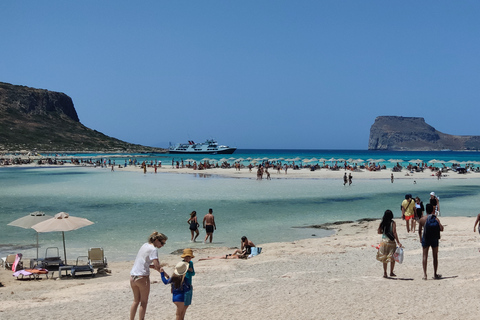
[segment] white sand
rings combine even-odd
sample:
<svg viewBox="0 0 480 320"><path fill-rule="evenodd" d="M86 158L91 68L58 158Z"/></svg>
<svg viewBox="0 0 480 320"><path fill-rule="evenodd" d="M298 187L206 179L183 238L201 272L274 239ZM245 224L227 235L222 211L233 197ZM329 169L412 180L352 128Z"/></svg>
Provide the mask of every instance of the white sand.
<svg viewBox="0 0 480 320"><path fill-rule="evenodd" d="M199 258L222 255L234 250L223 248L196 250L194 260L196 275L193 279L194 289L193 303L187 311L186 319L401 319L478 319L480 294L480 266L479 235L473 231L474 218L440 217L445 229L442 235L439 252L439 271L445 278L441 280L422 280L421 248L417 234L406 234L405 223L397 220L400 240L406 249L404 263L395 265L396 278L384 280L382 264L375 259L376 249L371 246L380 243L381 235L375 234L379 221L356 223L340 225L337 233L331 237L310 239L287 243L276 243L264 244L262 254L249 260L218 260L198 261ZM128 319L132 296L129 286L129 272L133 262L110 263L111 274L60 280L21 281L13 279L10 271L0 270L1 281L5 286L0 289L0 319ZM171 300L170 288L162 284L158 272L151 275L152 286L146 319L175 319L175 307ZM167 254L166 249L160 249L161 261L167 264L166 270L171 272L179 256ZM428 269L429 277L433 276L431 254Z"/></svg>

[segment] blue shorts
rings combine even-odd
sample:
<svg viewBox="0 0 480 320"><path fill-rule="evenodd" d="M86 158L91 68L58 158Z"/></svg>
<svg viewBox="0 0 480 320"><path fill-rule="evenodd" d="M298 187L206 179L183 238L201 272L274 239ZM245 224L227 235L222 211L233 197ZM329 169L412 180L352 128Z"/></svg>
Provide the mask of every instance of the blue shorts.
<svg viewBox="0 0 480 320"><path fill-rule="evenodd" d="M435 248L439 246L439 239L428 239L422 238L422 246L423 248L430 247Z"/></svg>
<svg viewBox="0 0 480 320"><path fill-rule="evenodd" d="M181 293L174 293L173 296L173 302L184 302L184 294L183 292Z"/></svg>

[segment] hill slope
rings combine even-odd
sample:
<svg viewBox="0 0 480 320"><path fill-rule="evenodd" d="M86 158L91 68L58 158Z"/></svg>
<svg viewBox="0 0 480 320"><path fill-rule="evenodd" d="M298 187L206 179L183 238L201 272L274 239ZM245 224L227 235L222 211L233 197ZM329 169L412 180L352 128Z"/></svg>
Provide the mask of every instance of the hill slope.
<svg viewBox="0 0 480 320"><path fill-rule="evenodd" d="M165 152L165 149L149 147L128 143L105 135L100 132L88 128L81 124L71 98L63 93L14 85L0 82L0 150L5 151L36 150L41 151L126 152Z"/></svg>

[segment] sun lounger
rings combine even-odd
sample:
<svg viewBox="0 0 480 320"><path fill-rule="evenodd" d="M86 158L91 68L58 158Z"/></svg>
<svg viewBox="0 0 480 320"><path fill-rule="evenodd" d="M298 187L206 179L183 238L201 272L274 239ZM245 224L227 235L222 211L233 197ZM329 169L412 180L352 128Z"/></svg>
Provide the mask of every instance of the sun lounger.
<svg viewBox="0 0 480 320"><path fill-rule="evenodd" d="M58 247L48 247L46 250L45 257L42 261L43 267L48 268L46 267L53 266L58 266L63 265L63 260L61 259L59 255L59 251Z"/></svg>
<svg viewBox="0 0 480 320"><path fill-rule="evenodd" d="M3 265L5 270L10 269L12 269L12 267L15 261L16 256L15 254L11 254L6 257L2 258Z"/></svg>
<svg viewBox="0 0 480 320"><path fill-rule="evenodd" d="M40 274L46 274L48 279L48 270L42 268L28 269L23 269L23 264L21 260L22 258L22 254L20 253L15 255L15 261L12 267L13 275L15 277L18 279L23 279L27 277L35 279L39 279Z"/></svg>
<svg viewBox="0 0 480 320"><path fill-rule="evenodd" d="M75 265L71 267L71 273L72 277L74 277L80 272L90 272L92 277L94 276L94 269L92 265L88 262L88 256L79 256L76 261L76 265Z"/></svg>
<svg viewBox="0 0 480 320"><path fill-rule="evenodd" d="M105 268L108 266L107 262L107 258L105 257L103 248L90 248L88 251L88 258L89 264L90 264L95 268L99 269L100 270Z"/></svg>

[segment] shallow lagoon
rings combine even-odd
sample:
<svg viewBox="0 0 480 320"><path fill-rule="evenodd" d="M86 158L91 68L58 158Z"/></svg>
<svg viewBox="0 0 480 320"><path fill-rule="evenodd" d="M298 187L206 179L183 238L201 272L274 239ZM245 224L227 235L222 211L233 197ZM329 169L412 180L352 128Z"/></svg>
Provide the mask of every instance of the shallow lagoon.
<svg viewBox="0 0 480 320"><path fill-rule="evenodd" d="M480 189L478 179L423 179L414 184L409 180L397 179L393 184L388 180L355 180L351 186L343 186L343 181L328 179L280 179L258 181L251 179L236 179L200 174L150 173L110 171L109 169L76 167L42 168L21 167L0 169L0 256L20 251L28 258L35 256L35 231L8 226L8 223L31 212L39 210L51 215L61 211L90 219L94 225L66 233L67 255L70 260L86 253L89 247L103 246L110 261L132 260L139 247L153 230L157 230L170 236L167 245L162 251L168 252L187 247L206 247L201 241L190 243L190 232L186 222L192 210L196 210L200 221L209 208L213 208L218 230L214 233L214 246L238 246L242 235L246 235L257 244L323 236L331 233L323 230L308 228L294 228L331 222L381 217L385 209L391 209L398 218L400 205L405 193L412 193L426 201L430 191L435 191L440 198L442 215L455 216L473 216L477 214ZM40 257L49 246L62 247L61 233L40 233ZM205 233L202 228L198 239L204 239Z"/></svg>

